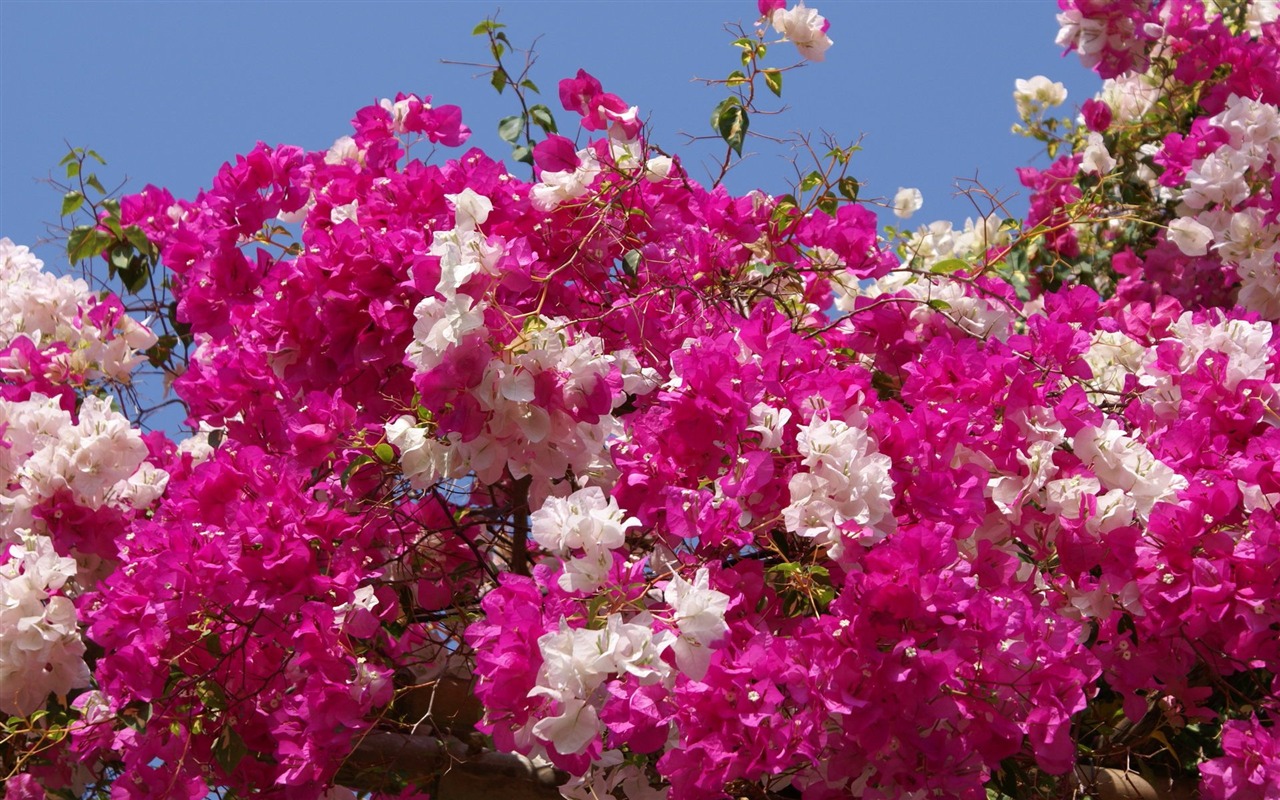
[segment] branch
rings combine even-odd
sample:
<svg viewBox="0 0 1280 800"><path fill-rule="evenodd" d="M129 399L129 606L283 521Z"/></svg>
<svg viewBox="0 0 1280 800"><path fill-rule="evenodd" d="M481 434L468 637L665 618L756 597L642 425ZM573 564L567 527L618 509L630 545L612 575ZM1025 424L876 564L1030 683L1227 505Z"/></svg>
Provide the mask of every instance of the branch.
<svg viewBox="0 0 1280 800"><path fill-rule="evenodd" d="M441 739L431 735L414 735L374 730L364 737L338 773L337 782L350 788L367 791L394 791L403 782L429 789L434 800L492 800L499 797L509 800L550 800L561 797L557 787L568 781L570 775L551 766L540 766L521 755L492 752L473 752L454 736Z"/></svg>

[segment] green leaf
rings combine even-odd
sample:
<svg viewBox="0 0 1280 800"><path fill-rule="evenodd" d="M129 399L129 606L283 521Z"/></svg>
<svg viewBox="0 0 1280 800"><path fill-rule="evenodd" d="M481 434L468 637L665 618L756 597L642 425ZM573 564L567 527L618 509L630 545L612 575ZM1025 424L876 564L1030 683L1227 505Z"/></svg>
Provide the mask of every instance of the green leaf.
<svg viewBox="0 0 1280 800"><path fill-rule="evenodd" d="M545 105L541 104L536 104L530 108L529 114L532 122L540 127L545 131L552 133L558 132L551 110Z"/></svg>
<svg viewBox="0 0 1280 800"><path fill-rule="evenodd" d="M951 309L951 305L945 301L940 299L935 299L928 301L927 305L931 308L940 311L946 311Z"/></svg>
<svg viewBox="0 0 1280 800"><path fill-rule="evenodd" d="M531 149L523 145L513 147L512 157L516 162L533 165L533 155Z"/></svg>
<svg viewBox="0 0 1280 800"><path fill-rule="evenodd" d="M749 116L737 97L728 97L717 106L711 117L713 127L732 149L740 156L747 131L749 127Z"/></svg>
<svg viewBox="0 0 1280 800"><path fill-rule="evenodd" d="M950 274L970 267L969 263L961 259L955 258L950 258L937 262L930 267L930 272L936 274Z"/></svg>
<svg viewBox="0 0 1280 800"><path fill-rule="evenodd" d="M133 256L125 267L119 269L120 278L126 290L132 293L138 293L148 285L151 276L149 264L145 259L139 256Z"/></svg>
<svg viewBox="0 0 1280 800"><path fill-rule="evenodd" d="M622 259L623 272L629 276L634 277L637 273L641 258L641 254L639 250L632 249L625 253Z"/></svg>
<svg viewBox="0 0 1280 800"><path fill-rule="evenodd" d="M490 47L491 52L495 60L499 60L505 52L505 46L495 40Z"/></svg>
<svg viewBox="0 0 1280 800"><path fill-rule="evenodd" d="M72 161L66 165L66 176L69 178L77 177L80 173L81 169L81 163L78 161Z"/></svg>
<svg viewBox="0 0 1280 800"><path fill-rule="evenodd" d="M860 184L856 179L849 177L844 177L837 184L839 190L842 195L851 202L856 202L860 188Z"/></svg>
<svg viewBox="0 0 1280 800"><path fill-rule="evenodd" d="M366 455L362 455L354 458L342 474L340 478L341 485L345 487L351 478L358 470L367 465L374 462L373 457Z"/></svg>
<svg viewBox="0 0 1280 800"><path fill-rule="evenodd" d="M95 160L101 165L105 166L107 162L94 150L88 150L86 153L87 157L91 158Z"/></svg>
<svg viewBox="0 0 1280 800"><path fill-rule="evenodd" d="M395 453L391 445L384 442L375 446L374 453L378 460L385 464L393 464L396 460Z"/></svg>
<svg viewBox="0 0 1280 800"><path fill-rule="evenodd" d="M109 256L109 261L112 267L117 270L127 269L134 255L134 249L127 243L122 242L114 244L110 249Z"/></svg>
<svg viewBox="0 0 1280 800"><path fill-rule="evenodd" d="M91 173L85 180L85 184L95 189L101 194L105 195L106 191L95 174Z"/></svg>
<svg viewBox="0 0 1280 800"><path fill-rule="evenodd" d="M73 263L99 255L114 242L109 235L99 230L95 226L83 225L74 228L69 235L67 245L67 253L69 261Z"/></svg>
<svg viewBox="0 0 1280 800"><path fill-rule="evenodd" d="M220 767L228 774L233 772L238 765L248 753L248 749L242 738L231 726L227 724L218 740L214 750L214 757Z"/></svg>
<svg viewBox="0 0 1280 800"><path fill-rule="evenodd" d="M78 210L83 203L85 198L82 193L75 191L65 193L61 209L61 216L67 216Z"/></svg>
<svg viewBox="0 0 1280 800"><path fill-rule="evenodd" d="M502 68L498 68L491 74L490 82L499 94L503 93L508 83L508 77L506 72Z"/></svg>
<svg viewBox="0 0 1280 800"><path fill-rule="evenodd" d="M524 130L525 124L523 116L508 116L499 121L498 132L501 139L511 144L515 144Z"/></svg>
<svg viewBox="0 0 1280 800"><path fill-rule="evenodd" d="M483 35L500 29L506 27L505 24L499 23L491 19L486 19L476 25L472 32L472 35Z"/></svg>
<svg viewBox="0 0 1280 800"><path fill-rule="evenodd" d="M154 248L141 228L135 225L131 225L124 229L124 236L139 252L150 254Z"/></svg>
<svg viewBox="0 0 1280 800"><path fill-rule="evenodd" d="M782 91L782 82L783 76L781 71L777 69L766 69L764 72L765 82L770 91L780 98Z"/></svg>
<svg viewBox="0 0 1280 800"><path fill-rule="evenodd" d="M736 70L727 77L726 86L733 87L747 83L748 83L748 79L740 70Z"/></svg>
<svg viewBox="0 0 1280 800"><path fill-rule="evenodd" d="M822 184L824 180L822 173L818 171L812 171L802 179L799 187L802 192L807 192Z"/></svg>
<svg viewBox="0 0 1280 800"><path fill-rule="evenodd" d="M78 148L73 148L58 162L59 167L78 160Z"/></svg>
<svg viewBox="0 0 1280 800"><path fill-rule="evenodd" d="M834 194L827 192L817 200L817 207L822 211L830 216L834 217L838 209L839 200Z"/></svg>
<svg viewBox="0 0 1280 800"><path fill-rule="evenodd" d="M541 93L537 86L531 79L525 79L520 82L520 86L529 90L535 93Z"/></svg>

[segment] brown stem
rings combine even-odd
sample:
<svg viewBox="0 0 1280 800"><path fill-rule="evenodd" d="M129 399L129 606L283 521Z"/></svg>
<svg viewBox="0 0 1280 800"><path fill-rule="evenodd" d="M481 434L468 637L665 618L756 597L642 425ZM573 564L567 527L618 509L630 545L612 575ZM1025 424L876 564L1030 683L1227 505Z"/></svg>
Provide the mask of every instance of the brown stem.
<svg viewBox="0 0 1280 800"><path fill-rule="evenodd" d="M532 479L530 475L514 481L512 488L512 544L509 563L511 573L528 576L528 542L530 512L529 503L529 490Z"/></svg>
<svg viewBox="0 0 1280 800"><path fill-rule="evenodd" d="M364 737L339 772L336 782L350 788L367 791L394 791L402 782L429 789L434 800L492 800L499 797L514 800L535 800L560 798L558 787L569 779L568 773L550 766L540 766L517 754L490 752L474 752L456 738L440 739L432 735L414 735L374 730Z"/></svg>

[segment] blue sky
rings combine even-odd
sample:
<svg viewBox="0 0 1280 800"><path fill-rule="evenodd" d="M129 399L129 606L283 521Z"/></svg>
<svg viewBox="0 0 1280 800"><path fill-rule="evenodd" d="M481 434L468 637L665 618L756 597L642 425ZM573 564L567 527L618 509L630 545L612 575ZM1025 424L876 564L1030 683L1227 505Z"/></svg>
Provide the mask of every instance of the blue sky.
<svg viewBox="0 0 1280 800"><path fill-rule="evenodd" d="M443 64L442 60L486 62L484 41L469 34L478 21L496 12L516 45L537 42L538 61L532 74L564 129L571 121L555 99L556 82L584 67L608 90L639 107L664 150L681 153L694 176L704 176L716 150L687 143L685 134L707 135L709 114L725 90L701 85L693 78L722 78L737 65L726 22L751 27L757 14L754 0L508 0L504 2L157 2L0 0L0 234L30 245L46 235L44 222L57 221L59 195L37 181L53 172L68 143L95 148L110 162L100 173L109 185L126 177L133 192L152 182L185 197L206 186L220 165L260 140L323 149L349 130L347 122L359 107L402 91L434 95L434 103L457 103L476 134L471 142L501 156L508 150L496 137L496 120L515 111L513 97L497 95L474 67ZM1030 162L1038 148L1008 132L1016 117L1011 97L1014 79L1043 73L1068 85L1072 110L1097 89L1098 82L1054 44L1056 3L1047 0L812 0L831 23L832 46L825 61L785 75L785 116L754 119L752 129L775 135L831 133L847 143L863 138L851 172L864 184L863 197L890 197L900 185L921 188L926 204L911 224L942 218L959 221L974 211L967 199L954 197L956 178L973 178L1008 195L1019 191L1013 168ZM747 148L754 153L729 176L730 188L786 192L795 175L791 150L755 140ZM799 60L791 45L777 45L768 60L781 67ZM58 250L47 246L37 251L55 268Z"/></svg>

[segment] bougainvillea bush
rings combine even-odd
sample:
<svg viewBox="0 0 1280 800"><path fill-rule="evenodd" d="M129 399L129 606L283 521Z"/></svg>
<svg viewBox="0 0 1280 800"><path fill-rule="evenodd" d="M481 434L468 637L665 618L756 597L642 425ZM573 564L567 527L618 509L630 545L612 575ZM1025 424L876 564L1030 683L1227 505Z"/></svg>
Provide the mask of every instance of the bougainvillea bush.
<svg viewBox="0 0 1280 800"><path fill-rule="evenodd" d="M735 195L648 140L639 112L583 71L559 83L559 102L579 128L562 134L528 78L502 66L511 42L496 22L479 26L496 62L493 83L520 95L522 113L501 121L508 162L471 148L459 108L407 93L363 109L327 152L261 145L227 163L195 199L154 187L93 206L94 222L71 232L70 254L97 260L124 298L160 297L160 336L129 315L121 298L48 273L26 248L0 240L0 541L0 766L8 800L38 798L468 796L464 777L490 781L490 795L589 798L1067 798L1146 787L1161 797L1280 798L1280 393L1280 10L1272 0L1059 0L1060 42L1106 79L1095 97L1069 108L1063 87L1042 76L1016 81L1017 131L1044 142L1049 165L1019 170L1030 211L883 230L856 180L855 148L831 147L797 186ZM816 9L763 0L712 119L728 166L750 140L753 115L781 90L787 57L820 61L833 39ZM177 442L134 425L132 375L163 366L196 434ZM918 191L879 202L905 219L921 206Z"/></svg>

